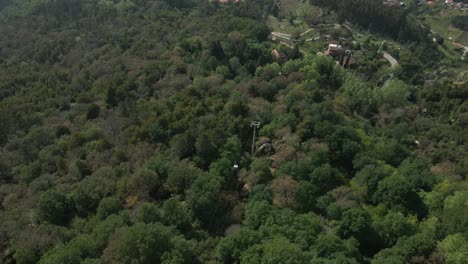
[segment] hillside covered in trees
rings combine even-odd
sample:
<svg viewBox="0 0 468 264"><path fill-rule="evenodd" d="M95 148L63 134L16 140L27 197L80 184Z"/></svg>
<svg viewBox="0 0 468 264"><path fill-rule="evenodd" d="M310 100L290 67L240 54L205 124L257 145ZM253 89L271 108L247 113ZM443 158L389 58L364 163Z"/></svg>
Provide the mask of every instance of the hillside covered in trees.
<svg viewBox="0 0 468 264"><path fill-rule="evenodd" d="M300 1L314 6L335 23L348 23L373 33L378 40L363 39L363 58L358 69L348 69L321 53L327 46L307 49L275 42L268 37L274 29L267 25L267 17L280 14L278 1L264 0L224 3L202 0L10 0L0 3L0 263L12 264L203 263L294 263L345 264L468 263L468 70L466 62L449 61L429 35L431 31L407 9L388 9L377 1ZM399 66L383 68L378 49L383 40L398 42ZM260 122L252 150L253 121ZM272 50L281 50L282 60L272 56ZM442 64L453 70L440 69Z"/></svg>

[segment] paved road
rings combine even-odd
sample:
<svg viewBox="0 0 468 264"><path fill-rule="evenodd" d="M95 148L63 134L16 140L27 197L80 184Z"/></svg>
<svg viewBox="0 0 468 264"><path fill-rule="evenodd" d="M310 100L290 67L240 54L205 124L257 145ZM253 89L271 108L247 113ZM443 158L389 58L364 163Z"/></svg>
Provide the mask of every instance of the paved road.
<svg viewBox="0 0 468 264"><path fill-rule="evenodd" d="M394 74L393 73L389 73L386 80L385 81L383 85L383 87L384 87L388 86L393 79L394 78Z"/></svg>
<svg viewBox="0 0 468 264"><path fill-rule="evenodd" d="M398 61L392 56L388 53L386 52L382 52L384 58L390 63L392 67L396 67L394 66L398 65Z"/></svg>

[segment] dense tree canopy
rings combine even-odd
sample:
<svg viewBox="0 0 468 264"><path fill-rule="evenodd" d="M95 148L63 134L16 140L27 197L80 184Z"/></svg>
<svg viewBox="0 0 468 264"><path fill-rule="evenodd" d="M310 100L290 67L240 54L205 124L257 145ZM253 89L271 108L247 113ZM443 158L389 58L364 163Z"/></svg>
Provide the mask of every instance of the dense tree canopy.
<svg viewBox="0 0 468 264"><path fill-rule="evenodd" d="M0 246L0 263L17 264L108 263L405 263L465 263L468 237L467 131L468 117L468 86L465 62L440 61L444 48L427 40L430 32L416 16L422 9L388 7L371 0L258 1L132 0L12 0L0 2ZM332 57L322 55L330 40L351 48L360 60L357 67L344 67ZM274 25L284 23L294 29L295 44L276 42L269 37ZM298 12L316 23L314 29L300 37ZM399 59L399 66L391 67L381 56L384 49ZM358 37L355 44L338 34L340 30ZM436 68L437 64L463 66L449 71ZM322 32L318 41L307 35L314 30ZM253 120L260 123L254 134ZM350 24L356 32L342 28Z"/></svg>

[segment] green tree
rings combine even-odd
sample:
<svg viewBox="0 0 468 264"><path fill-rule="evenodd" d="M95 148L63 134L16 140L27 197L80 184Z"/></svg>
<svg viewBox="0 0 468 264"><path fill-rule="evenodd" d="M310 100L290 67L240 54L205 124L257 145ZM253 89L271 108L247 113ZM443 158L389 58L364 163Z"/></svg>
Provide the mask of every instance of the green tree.
<svg viewBox="0 0 468 264"><path fill-rule="evenodd" d="M267 264L280 263L291 264L295 263L299 264L304 262L306 258L304 253L298 245L291 242L284 238L280 237L265 241L261 244L248 249L241 255L241 259L240 263L263 263Z"/></svg>
<svg viewBox="0 0 468 264"><path fill-rule="evenodd" d="M364 167L364 168L357 172L355 177L351 181L351 185L354 191L358 194L363 196L368 202L372 202L374 195L377 190L379 182L383 180L387 176L388 176L390 172L384 166L380 165L368 165Z"/></svg>
<svg viewBox="0 0 468 264"><path fill-rule="evenodd" d="M252 162L251 166L251 170L254 175L255 179L255 183L265 183L271 180L272 176L272 174L270 168L270 161L266 158L262 158L260 159L256 159Z"/></svg>
<svg viewBox="0 0 468 264"><path fill-rule="evenodd" d="M70 200L64 193L53 190L45 192L40 196L37 207L37 213L39 220L59 225L66 225L72 217L73 209L72 211L73 206Z"/></svg>
<svg viewBox="0 0 468 264"><path fill-rule="evenodd" d="M166 141L168 137L168 131L156 123L151 123L147 128L148 137L150 141L151 142L155 143L160 142L166 142Z"/></svg>
<svg viewBox="0 0 468 264"><path fill-rule="evenodd" d="M233 163L239 163L241 162L242 154L242 147L240 139L236 136L231 136L233 137L228 138L226 142L223 146L220 151L220 156L221 158L225 158L232 162Z"/></svg>
<svg viewBox="0 0 468 264"><path fill-rule="evenodd" d="M362 209L357 208L353 208L344 212L343 216L341 220L338 225L337 232L341 237L348 238L351 236L355 236L357 239L367 234L371 226L371 217L369 213Z"/></svg>
<svg viewBox="0 0 468 264"><path fill-rule="evenodd" d="M182 134L178 134L172 138L170 143L171 147L179 158L179 159L183 159L188 157L192 155L193 154L195 150L194 141L187 132Z"/></svg>
<svg viewBox="0 0 468 264"><path fill-rule="evenodd" d="M223 157L212 163L211 164L209 168L209 171L215 174L219 174L223 177L224 187L225 189L229 189L236 188L238 184L238 169L234 168L234 165L239 163L235 162L232 162L232 161L228 159Z"/></svg>
<svg viewBox="0 0 468 264"><path fill-rule="evenodd" d="M156 204L150 203L144 203L140 206L137 218L139 222L148 223L153 223L161 221L162 217L162 211Z"/></svg>
<svg viewBox="0 0 468 264"><path fill-rule="evenodd" d="M359 252L357 248L357 242L355 239L343 240L338 237L339 236L334 235L320 234L317 238L316 243L312 246L311 250L314 256L315 257L321 259L321 258L330 259L339 254L342 254L348 257L360 259Z"/></svg>
<svg viewBox="0 0 468 264"><path fill-rule="evenodd" d="M111 87L113 86L109 87L108 88L106 92L106 103L110 106L112 107L117 105L118 101L118 100L115 87Z"/></svg>
<svg viewBox="0 0 468 264"><path fill-rule="evenodd" d="M454 16L451 20L452 25L463 30L468 30L468 16L464 15L457 15L459 16Z"/></svg>
<svg viewBox="0 0 468 264"><path fill-rule="evenodd" d="M222 183L222 178L218 175L205 173L198 177L188 191L187 196L187 200L191 209L194 213L197 218L200 219L205 226L212 227L215 223L216 216L218 212L218 203L220 195L220 191Z"/></svg>
<svg viewBox="0 0 468 264"><path fill-rule="evenodd" d="M294 60L297 59L299 59L303 57L303 55L300 50L298 44L296 44L293 49L290 55L290 58Z"/></svg>
<svg viewBox="0 0 468 264"><path fill-rule="evenodd" d="M305 71L307 79L312 80L317 80L318 86L325 88L337 89L341 86L342 78L339 74L339 71L335 68L336 64L334 60L329 56L317 56L313 61L312 65L305 67Z"/></svg>
<svg viewBox="0 0 468 264"><path fill-rule="evenodd" d="M352 127L338 127L331 135L326 136L326 141L332 154L335 160L339 165L343 166L348 169L352 169L352 161L357 153L361 150L361 140L359 136L356 131Z"/></svg>
<svg viewBox="0 0 468 264"><path fill-rule="evenodd" d="M306 214L302 214L296 215L291 223L289 228L280 228L284 230L284 234L288 239L304 248L310 247L315 244L319 235L324 231L323 227L318 216L312 213L308 213ZM289 225L287 222L285 226Z"/></svg>
<svg viewBox="0 0 468 264"><path fill-rule="evenodd" d="M99 203L97 210L97 214L102 220L112 214L119 212L122 208L122 204L119 198L115 197L107 197L102 199Z"/></svg>
<svg viewBox="0 0 468 264"><path fill-rule="evenodd" d="M389 164L393 166L399 166L402 161L408 156L409 152L402 144L397 141L393 139L383 139L383 140L374 145L373 153L376 158L384 161Z"/></svg>
<svg viewBox="0 0 468 264"><path fill-rule="evenodd" d="M217 158L218 152L218 147L213 139L213 135L209 133L202 131L204 132L199 132L199 134L195 141L195 144L194 144L197 155L204 161L203 164L209 164L214 160Z"/></svg>
<svg viewBox="0 0 468 264"><path fill-rule="evenodd" d="M77 186L71 193L72 198L78 213L85 215L95 211L97 208L101 199L112 194L115 190L115 171L109 167L102 167L95 172L90 176L81 181Z"/></svg>
<svg viewBox="0 0 468 264"><path fill-rule="evenodd" d="M166 180L166 186L168 190L174 193L180 194L186 191L196 179L200 173L200 171L189 163L183 162L174 163L169 167L168 172L168 176Z"/></svg>
<svg viewBox="0 0 468 264"><path fill-rule="evenodd" d="M168 225L172 225L176 227L182 231L186 231L190 229L193 219L193 214L185 203L181 202L179 197L172 197L164 202L162 209L162 219L164 223Z"/></svg>
<svg viewBox="0 0 468 264"><path fill-rule="evenodd" d="M152 195L156 193L159 187L161 187L161 180L159 176L155 171L148 168L143 168L131 175L128 180L126 186L128 194L132 195L136 195L144 199L148 199Z"/></svg>
<svg viewBox="0 0 468 264"><path fill-rule="evenodd" d="M449 234L460 233L468 235L468 191L457 191L451 196L446 198L444 202L443 219L443 225Z"/></svg>
<svg viewBox="0 0 468 264"><path fill-rule="evenodd" d="M70 135L71 133L70 129L66 126L62 125L60 125L56 127L55 134L56 138L59 138L65 135Z"/></svg>
<svg viewBox="0 0 468 264"><path fill-rule="evenodd" d="M224 50L222 46L220 41L216 40L214 40L209 43L209 51L210 55L214 57L219 60L221 60L225 59L225 55Z"/></svg>
<svg viewBox="0 0 468 264"><path fill-rule="evenodd" d="M254 186L253 187L249 193L249 203L265 201L271 204L273 199L271 189L272 188L268 185L262 184L258 184Z"/></svg>
<svg viewBox="0 0 468 264"><path fill-rule="evenodd" d="M428 234L424 233L420 233L409 237L403 237L399 239L396 245L391 248L388 248L381 251L373 257L372 264L376 264L393 263L397 264L409 263L412 258L419 257L424 257L428 256L432 253L436 246L436 242L432 236Z"/></svg>
<svg viewBox="0 0 468 264"><path fill-rule="evenodd" d="M398 169L399 173L407 178L407 179L414 187L417 190L421 189L426 191L430 191L432 187L437 181L434 175L430 171L430 166L428 161L424 159L418 158L420 159L408 159L402 162L402 163Z"/></svg>
<svg viewBox="0 0 468 264"><path fill-rule="evenodd" d="M37 263L40 257L37 252L36 253L33 249L23 248L16 248L16 250L13 256L17 264L30 264Z"/></svg>
<svg viewBox="0 0 468 264"><path fill-rule="evenodd" d="M75 165L79 175L79 177L83 178L88 175L92 173L85 162L81 160L76 160Z"/></svg>
<svg viewBox="0 0 468 264"><path fill-rule="evenodd" d="M401 210L405 212L415 212L421 217L427 215L427 209L421 198L420 198L414 185L410 182L403 176L397 173L395 173L379 182L377 190L375 194L375 198L377 202L381 202L389 207L397 210Z"/></svg>
<svg viewBox="0 0 468 264"><path fill-rule="evenodd" d="M100 112L100 107L95 104L91 104L87 109L86 114L87 121L88 120L96 119L99 116Z"/></svg>
<svg viewBox="0 0 468 264"><path fill-rule="evenodd" d="M242 228L240 232L232 236L226 237L220 240L216 247L216 257L224 263L234 263L239 262L242 253L244 252L253 245L261 241L261 237L259 232L248 229Z"/></svg>
<svg viewBox="0 0 468 264"><path fill-rule="evenodd" d="M300 181L299 184L299 188L296 195L297 206L297 210L300 212L309 212L317 209L317 204L318 194L319 192L318 187L311 183L307 181Z"/></svg>
<svg viewBox="0 0 468 264"><path fill-rule="evenodd" d="M252 202L247 205L245 215L244 224L250 228L252 229L256 229L260 228L263 224L265 224L270 215L274 213L275 209L275 208L266 201L262 201L258 202Z"/></svg>
<svg viewBox="0 0 468 264"><path fill-rule="evenodd" d="M270 80L276 77L281 71L281 67L278 63L274 62L275 63L270 64L257 68L256 72L255 74L265 80Z"/></svg>
<svg viewBox="0 0 468 264"><path fill-rule="evenodd" d="M114 239L111 240L104 256L104 263L139 263L143 264L160 263L164 256L174 250L179 240L184 240L176 231L171 228L162 225L158 223L150 224L138 223L130 227L124 227L116 231L114 235ZM188 256L188 259L182 259L184 263L189 263L192 256Z"/></svg>
<svg viewBox="0 0 468 264"><path fill-rule="evenodd" d="M38 177L39 177L42 171L41 168L41 164L38 160L31 162L27 165L22 167L20 172L20 176L19 178L20 182L24 184L28 184Z"/></svg>
<svg viewBox="0 0 468 264"><path fill-rule="evenodd" d="M346 96L347 104L351 111L367 116L372 113L376 112L378 103L377 98L371 87L364 82L350 75L348 75L343 85L344 92Z"/></svg>
<svg viewBox="0 0 468 264"><path fill-rule="evenodd" d="M310 182L315 186L316 186L320 193L325 193L340 185L344 182L344 179L340 172L329 164L325 164L315 169L310 175Z"/></svg>
<svg viewBox="0 0 468 264"><path fill-rule="evenodd" d="M455 234L447 236L443 241L441 241L438 246L443 252L444 254L445 263L450 264L462 264L467 262L468 256L468 241L465 237L460 234Z"/></svg>
<svg viewBox="0 0 468 264"><path fill-rule="evenodd" d="M352 236L358 240L360 245L359 248L362 253L367 256L371 256L377 252L381 249L381 240L380 238L372 226L372 222L371 215L366 211L360 208L352 208L343 212L342 218L337 227L337 232L340 236L344 238L348 238Z"/></svg>
<svg viewBox="0 0 468 264"><path fill-rule="evenodd" d="M287 175L291 176L296 180L309 180L309 176L312 172L314 168L322 165L324 164L314 164L314 162L310 160L293 160L291 161L287 161L281 164L279 168L278 169L277 174L282 175Z"/></svg>
<svg viewBox="0 0 468 264"><path fill-rule="evenodd" d="M406 106L409 102L408 101L410 94L409 88L407 84L400 80L393 80L388 85L381 88L377 91L377 96L379 101L379 105L388 108L393 108Z"/></svg>
<svg viewBox="0 0 468 264"><path fill-rule="evenodd" d="M405 236L408 237L416 233L416 226L409 218L404 216L401 212L397 212L391 211L380 221L376 223L376 229L384 241L387 246L393 246L398 240L400 238Z"/></svg>
<svg viewBox="0 0 468 264"><path fill-rule="evenodd" d="M77 264L81 263L81 259L80 252L77 248L73 248L62 246L58 246L43 256L39 262L39 264L59 264L64 263Z"/></svg>
<svg viewBox="0 0 468 264"><path fill-rule="evenodd" d="M273 196L273 203L275 206L283 208L284 207L295 208L297 205L296 198L299 188L299 184L293 179L289 175L284 177L280 177L273 180L271 184L271 189Z"/></svg>

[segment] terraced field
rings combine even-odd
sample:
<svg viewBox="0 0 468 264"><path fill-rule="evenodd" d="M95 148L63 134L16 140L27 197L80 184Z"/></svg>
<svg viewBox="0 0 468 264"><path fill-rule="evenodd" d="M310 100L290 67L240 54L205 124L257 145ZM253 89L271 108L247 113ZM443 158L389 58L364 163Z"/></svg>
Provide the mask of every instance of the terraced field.
<svg viewBox="0 0 468 264"><path fill-rule="evenodd" d="M308 1L296 0L278 0L281 11L279 12L285 15L291 15L299 17L302 17L306 15L317 16L319 16L321 11L320 8L313 6L308 3Z"/></svg>

